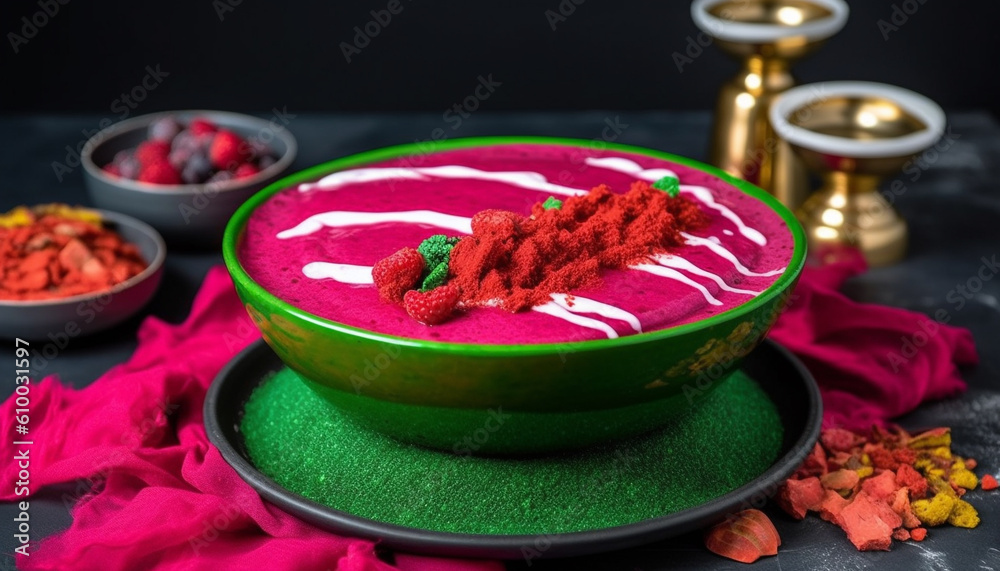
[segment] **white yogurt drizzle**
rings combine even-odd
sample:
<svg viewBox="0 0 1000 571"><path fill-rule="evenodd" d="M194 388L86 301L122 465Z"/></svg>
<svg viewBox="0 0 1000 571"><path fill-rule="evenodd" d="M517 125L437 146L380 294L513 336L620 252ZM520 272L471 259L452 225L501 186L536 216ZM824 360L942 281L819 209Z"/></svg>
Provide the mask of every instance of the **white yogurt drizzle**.
<svg viewBox="0 0 1000 571"><path fill-rule="evenodd" d="M369 225L396 222L422 224L450 229L465 234L471 234L471 218L458 216L427 210L417 210L413 211L383 212L366 212L334 211L317 214L309 217L294 227L277 233L277 239L286 239L308 235L318 231L325 227L336 227L360 225Z"/></svg>
<svg viewBox="0 0 1000 571"><path fill-rule="evenodd" d="M315 189L326 190L333 190L348 184L397 179L425 180L429 177L471 179L505 183L527 189L569 196L585 195L587 190L573 188L551 183L541 173L526 171L506 171L498 172L481 170L463 166L448 165L444 166L417 168L364 168L342 171L330 174L315 183L307 183L299 186L299 191L304 192Z"/></svg>
<svg viewBox="0 0 1000 571"><path fill-rule="evenodd" d="M606 323L599 320L578 315L553 301L532 307L532 311L534 311L552 316L580 326L597 330L604 332L608 338L618 338L618 333Z"/></svg>
<svg viewBox="0 0 1000 571"><path fill-rule="evenodd" d="M741 264L735 255L716 241L706 238L695 236L681 231L681 236L685 238L685 244L695 246L704 246L710 249L714 253L734 264L734 267L741 273L747 276L754 277L767 277L777 275L784 272L784 268L762 273L753 272Z"/></svg>
<svg viewBox="0 0 1000 571"><path fill-rule="evenodd" d="M718 285L720 289L734 293L756 296L763 292L735 288L727 284L719 275L706 271L680 256L668 254L659 254L652 257L653 261L662 266L686 271L690 273L710 279Z"/></svg>
<svg viewBox="0 0 1000 571"><path fill-rule="evenodd" d="M709 304L718 306L723 304L717 299L703 286L676 270L659 265L651 264L638 264L629 267L633 269L646 272L683 283L697 289L704 297Z"/></svg>
<svg viewBox="0 0 1000 571"><path fill-rule="evenodd" d="M430 177L474 179L505 183L522 188L567 196L585 195L588 191L550 183L542 174L534 172L490 172L462 166L449 165L423 168L364 168L342 171L328 175L315 183L299 185L299 191L334 190L345 185L395 179L426 180ZM428 210L393 212L366 212L332 211L311 216L294 227L277 233L277 239L285 239L309 235L325 228L388 223L411 223L439 227L470 235L472 219ZM618 338L617 332L603 321L583 316L578 313L594 313L604 318L625 321L637 332L641 332L641 324L636 316L620 308L591 299L573 296L573 306L568 303L567 294L551 294L553 301L533 307L532 310L555 317L580 326L601 331L611 338ZM703 286L676 270L681 270L712 280L722 291L755 296L762 292L735 288L728 285L720 276L702 269L680 256L662 254L652 257L652 263L634 265L630 268L683 283L698 290L710 305L724 305ZM350 285L368 285L373 283L371 266L311 261L302 268L303 275L312 279L330 279ZM680 185L680 191L688 193L732 222L744 237L761 246L768 244L766 238L758 231L745 225L741 218L728 208L716 202L710 190L702 186ZM654 182L666 176L678 176L669 169L645 169L633 161L619 157L585 158L589 166L613 170ZM741 264L734 254L724 247L717 237L701 237L681 232L687 245L707 247L714 253L732 263L741 274L753 277L766 277L781 274L785 268L763 273L753 272ZM730 230L723 230L727 236L734 235Z"/></svg>
<svg viewBox="0 0 1000 571"><path fill-rule="evenodd" d="M761 246L767 245L767 239L756 229L748 227L739 216L727 207L717 202L709 189L701 186L687 185L680 185L680 191L692 194L701 202L718 212L737 226L740 233L746 238ZM668 169L644 169L636 163L628 159L618 157L596 158L591 157L584 160L587 165L612 170L639 177L648 181L654 182L665 176L678 176Z"/></svg>
<svg viewBox="0 0 1000 571"><path fill-rule="evenodd" d="M642 333L641 325L637 317L631 313L615 306L607 304L591 299L573 295L572 306L567 298L569 296L563 293L550 294L553 302L568 311L575 313L593 313L609 319L614 319L624 321L630 325L635 332Z"/></svg>
<svg viewBox="0 0 1000 571"><path fill-rule="evenodd" d="M366 266L336 263L318 262L312 262L305 265L302 270L304 275L312 279L332 279L341 283L356 285L362 285L373 284L372 270L372 266Z"/></svg>

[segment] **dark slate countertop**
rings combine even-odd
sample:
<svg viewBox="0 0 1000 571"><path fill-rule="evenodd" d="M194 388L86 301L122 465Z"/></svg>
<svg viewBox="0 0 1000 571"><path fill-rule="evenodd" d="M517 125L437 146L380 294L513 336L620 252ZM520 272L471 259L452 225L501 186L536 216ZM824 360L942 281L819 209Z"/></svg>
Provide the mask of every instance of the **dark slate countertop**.
<svg viewBox="0 0 1000 571"><path fill-rule="evenodd" d="M953 324L972 329L980 353L981 365L965 373L969 392L952 400L927 404L898 421L910 430L942 425L953 427L954 452L979 459L978 473L1000 473L1000 277L988 262L1000 259L1000 126L986 113L965 112L948 115L953 142L944 152L925 154L917 172L898 174L905 187L895 203L911 226L909 257L899 265L871 271L847 283L846 292L855 299L906 308L931 315L943 308ZM360 151L419 140L489 135L550 135L634 144L704 160L711 116L700 112L475 113L458 124L439 114L359 115L289 115L288 127L299 140L296 170ZM1000 570L1000 491L969 496L983 518L979 528L970 530L949 527L935 528L923 543L895 543L889 552L858 553L839 528L812 516L798 523L774 508L768 509L784 541L778 556L762 559L752 566L759 571L798 569L911 569ZM7 136L0 139L0 212L20 204L57 201L88 204L81 173L72 156L102 121L102 116L31 116L0 118L0 127ZM716 557L703 548L700 534L690 534L634 549L573 560L538 560L509 563L511 569L614 569L647 571L676 568L739 569L744 565ZM136 346L135 334L141 315L110 331L90 338L75 339L37 374L56 374L75 387L85 386L112 366L126 360ZM207 270L222 261L220 253L170 252L162 287L144 313L173 322L182 321ZM33 540L66 528L70 521L64 499L78 494L76 483L47 489L30 500ZM12 569L13 536L0 533L0 569ZM9 522L17 513L13 504L0 504L0 520ZM13 378L2 378L3 396L13 393Z"/></svg>

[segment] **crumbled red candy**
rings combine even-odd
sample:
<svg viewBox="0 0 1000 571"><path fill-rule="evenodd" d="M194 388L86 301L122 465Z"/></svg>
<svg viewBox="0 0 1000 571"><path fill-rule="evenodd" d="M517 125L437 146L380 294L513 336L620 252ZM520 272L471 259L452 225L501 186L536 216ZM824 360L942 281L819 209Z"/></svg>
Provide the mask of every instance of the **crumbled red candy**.
<svg viewBox="0 0 1000 571"><path fill-rule="evenodd" d="M980 521L973 505L959 499L978 484L977 477L970 471L978 466L975 460L958 457L951 452L951 434L948 428L936 428L913 436L898 428L889 429L874 427L868 435L841 429L824 430L817 446L779 491L777 503L794 518L802 519L810 510L843 528L851 542L860 550L888 550L892 541L922 541L926 536L926 527L946 523L963 527L975 527ZM997 488L996 478L987 474L981 480L982 490Z"/></svg>
<svg viewBox="0 0 1000 571"><path fill-rule="evenodd" d="M515 313L549 301L552 293L565 293L600 282L600 271L604 268L624 268L683 243L682 232L703 226L708 220L696 202L653 188L647 182L636 181L626 194L615 194L605 185L598 186L585 195L535 204L529 217L503 210L485 210L471 218L472 235L460 238L454 246L449 245L449 260L445 267L447 282L455 284L461 293L460 301L465 307L489 304Z"/></svg>

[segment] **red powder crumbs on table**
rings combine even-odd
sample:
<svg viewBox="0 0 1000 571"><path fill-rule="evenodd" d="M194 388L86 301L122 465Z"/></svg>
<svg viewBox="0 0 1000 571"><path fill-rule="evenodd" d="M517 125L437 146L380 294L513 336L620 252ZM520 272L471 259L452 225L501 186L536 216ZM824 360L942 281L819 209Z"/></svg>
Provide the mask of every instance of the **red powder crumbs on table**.
<svg viewBox="0 0 1000 571"><path fill-rule="evenodd" d="M665 252L684 243L680 233L697 229L707 224L708 219L695 202L684 197L675 197L638 180L626 194L615 194L605 185L598 186L585 195L566 199L560 208L545 209L542 204L534 204L530 218L506 211L490 210L477 213L472 220L472 235L462 238L452 251L449 266L451 281L461 289L461 301L467 305L496 304L507 311L516 312L550 301L550 295L599 284L601 269L620 269L641 262L651 255Z"/></svg>
<svg viewBox="0 0 1000 571"><path fill-rule="evenodd" d="M835 428L824 431L811 454L779 491L777 503L795 519L802 519L811 511L843 528L849 540L860 550L888 550L892 541L922 541L928 531L924 528L945 524L969 528L975 527L981 522L973 505L961 498L969 491L974 490L980 482L972 471L977 465L976 461L955 456L951 450L951 434L949 428L936 428L913 436L898 427L889 430L874 426L868 435ZM987 490L997 487L992 475L983 475L980 489Z"/></svg>

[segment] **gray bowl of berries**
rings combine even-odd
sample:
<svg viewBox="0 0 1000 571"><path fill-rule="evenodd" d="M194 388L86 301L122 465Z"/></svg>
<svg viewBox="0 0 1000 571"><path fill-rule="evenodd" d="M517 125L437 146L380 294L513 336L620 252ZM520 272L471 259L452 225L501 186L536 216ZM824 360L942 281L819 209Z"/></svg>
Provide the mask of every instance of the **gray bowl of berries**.
<svg viewBox="0 0 1000 571"><path fill-rule="evenodd" d="M186 110L144 115L115 124L97 133L86 144L81 152L85 183L94 206L127 214L149 223L161 233L170 245L207 248L219 247L228 219L246 199L282 176L294 161L298 149L294 138L281 121L222 111Z"/></svg>

